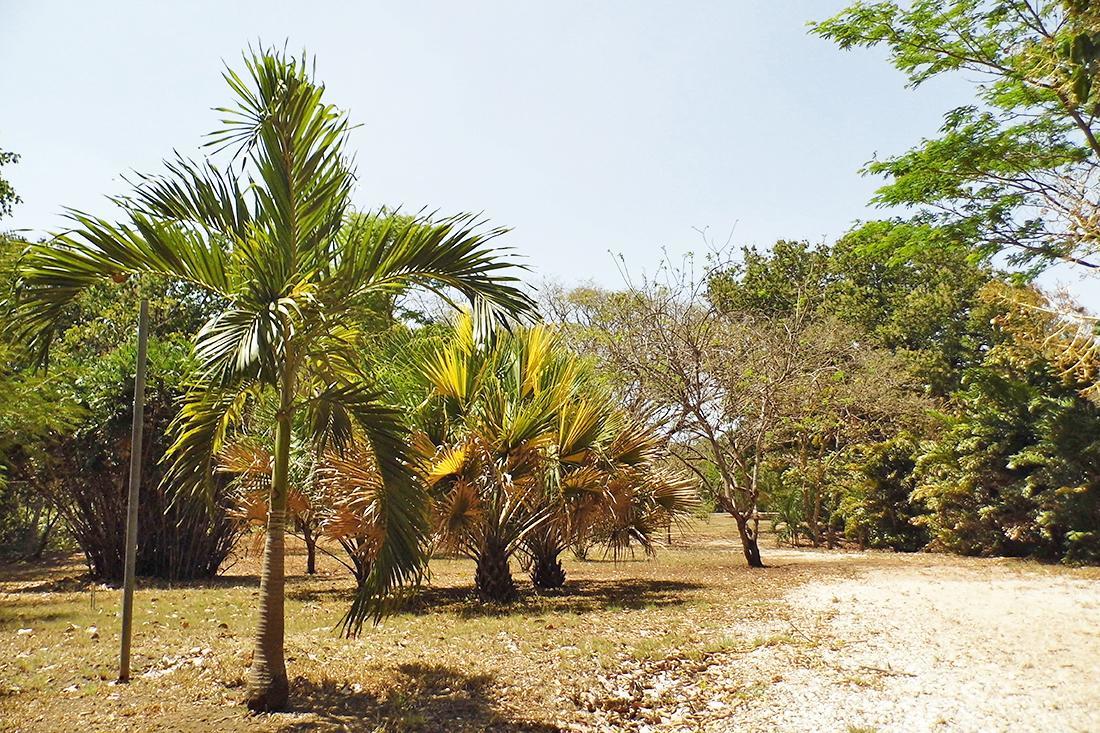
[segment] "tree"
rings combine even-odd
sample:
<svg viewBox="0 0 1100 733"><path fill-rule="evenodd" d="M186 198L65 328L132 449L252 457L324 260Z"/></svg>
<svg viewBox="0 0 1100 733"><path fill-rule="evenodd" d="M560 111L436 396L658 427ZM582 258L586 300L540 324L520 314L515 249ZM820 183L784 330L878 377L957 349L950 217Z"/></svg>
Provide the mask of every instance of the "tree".
<svg viewBox="0 0 1100 733"><path fill-rule="evenodd" d="M210 492L217 456L231 427L251 402L269 391L277 395L272 474L255 647L246 700L253 710L278 710L287 706L288 686L284 656L284 543L293 417L304 412L311 442L347 448L356 429L366 435L388 490L382 505L386 538L344 622L348 634L382 611L380 601L393 587L417 577L423 569L424 500L422 486L409 475L400 412L384 404L383 395L358 368L359 314L369 312L378 293L411 286L454 291L504 310L526 310L530 301L502 271L509 266L491 243L503 230L482 231L473 217L402 221L351 217L350 197L355 177L344 151L350 126L346 114L324 101L324 87L313 81L306 62L277 51L258 51L244 57L245 74L227 70L224 76L236 98L233 106L222 110L225 126L213 133L209 145L233 155L223 167L213 159L200 163L177 157L162 175L138 176L131 194L120 201L129 220L118 224L72 211L73 230L48 243L31 247L25 257L17 331L41 354L49 347L52 327L78 292L108 278L155 274L208 291L223 305L197 335L194 350L198 368L180 412L168 458L170 480L195 493Z"/></svg>
<svg viewBox="0 0 1100 733"><path fill-rule="evenodd" d="M697 481L682 471L673 470L668 461L667 446L659 430L643 418L615 408L612 397L596 386L594 382L585 390L589 399L565 407L559 419L558 442L548 458L545 479L553 489L540 495L549 513L548 519L529 534L524 544L532 582L536 588L551 589L563 586L567 577L559 556L569 547L585 547L601 544L616 557L639 546L651 556L661 535L667 536L673 525L685 523L699 508Z"/></svg>
<svg viewBox="0 0 1100 733"><path fill-rule="evenodd" d="M758 509L766 460L781 438L779 432L790 415L790 390L799 377L810 377L821 368L800 358L809 317L808 309L799 309L793 316L774 316L723 309L710 300L708 290L711 277L729 264L717 261L700 277L691 266L663 268L660 280L650 279L617 293L583 288L567 295L554 308L581 352L597 357L619 398L633 413L650 415L662 429L675 461L694 474L719 508L735 519L748 566L763 567L758 541Z"/></svg>
<svg viewBox="0 0 1100 733"><path fill-rule="evenodd" d="M845 525L845 534L857 542L860 548L870 547L913 552L922 549L929 541L928 532L917 519L927 511L922 503L911 498L917 486L916 463L921 454L918 439L911 433L903 431L895 436L879 442L858 446L852 457L853 468L844 476L843 495L837 510Z"/></svg>
<svg viewBox="0 0 1100 733"><path fill-rule="evenodd" d="M926 505L929 512L915 520L930 531L935 547L968 554L1034 555L1044 559L1076 563L1100 563L1100 433L1100 407L1082 396L1100 367L1094 354L1086 354L1079 373L1067 372L1056 362L1042 342L1062 338L1060 317L1033 288L1009 296L998 287L987 294L1006 306L997 324L1015 336L991 349L984 363L967 371L965 386L956 397L957 408L942 434L925 446L917 468L918 484L912 496Z"/></svg>
<svg viewBox="0 0 1100 733"><path fill-rule="evenodd" d="M884 2L856 3L830 19L814 24L812 31L844 48L886 46L895 65L914 87L943 74L963 72L976 81L977 103L948 111L940 135L900 155L870 162L864 171L889 178L873 200L879 205L915 207L917 223L931 224L940 244L960 243L987 258L1004 250L1013 262L1040 269L1060 260L1091 270L1100 267L1096 257L1100 248L1100 128L1100 11L1087 0L949 0L917 0L911 3Z"/></svg>
<svg viewBox="0 0 1100 733"><path fill-rule="evenodd" d="M132 337L105 353L75 357L71 352L54 362L50 377L61 384L66 400L79 408L79 418L63 428L50 431L40 452L22 464L19 477L32 483L63 520L66 530L82 551L94 578L121 582L124 568L129 439L133 417L133 386L136 345ZM226 496L219 482L207 497L179 494L164 482L165 468L162 458L171 441L167 431L177 411L183 384L192 366L190 344L182 337L150 339L148 352L149 378L147 382L141 487L136 568L139 575L172 580L213 577L233 549L242 529L226 514Z"/></svg>
<svg viewBox="0 0 1100 733"><path fill-rule="evenodd" d="M797 307L810 310L814 318L833 318L857 330L862 343L885 349L907 362L929 396L942 397L958 387L959 376L966 366L978 363L996 335L988 323L993 314L978 296L983 286L1000 276L994 269L970 261L965 249L930 247L938 236L931 227L876 220L858 226L831 246L812 246L805 242L779 241L766 251L744 248L737 262L711 276L709 294L722 309L776 316L793 313Z"/></svg>
<svg viewBox="0 0 1100 733"><path fill-rule="evenodd" d="M563 350L553 333L544 326L485 331L476 316L464 315L442 341L418 354L415 370L421 377L425 397L418 417L421 472L431 491L436 533L441 543L471 557L476 563L475 586L481 599L507 604L518 596L508 563L529 534L549 519L553 508L545 498L550 489L545 478L554 455L565 459L587 449L602 428L602 416L584 396L585 374L572 353Z"/></svg>
<svg viewBox="0 0 1100 733"><path fill-rule="evenodd" d="M21 202L21 200L9 182L0 175L0 219L10 216L13 206ZM5 165L14 164L19 162L19 155L8 151L0 150L0 167Z"/></svg>

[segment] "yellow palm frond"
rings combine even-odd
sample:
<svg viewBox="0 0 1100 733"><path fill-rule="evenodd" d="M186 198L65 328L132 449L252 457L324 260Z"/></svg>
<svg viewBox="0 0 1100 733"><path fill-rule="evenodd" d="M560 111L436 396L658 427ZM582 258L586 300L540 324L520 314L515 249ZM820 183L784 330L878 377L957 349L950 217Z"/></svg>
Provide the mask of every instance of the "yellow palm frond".
<svg viewBox="0 0 1100 733"><path fill-rule="evenodd" d="M465 448L460 445L440 450L431 463L425 479L430 487L445 479L462 475L466 468L467 460L467 453Z"/></svg>
<svg viewBox="0 0 1100 733"><path fill-rule="evenodd" d="M595 401L586 399L572 403L561 411L558 432L558 451L560 460L567 463L579 464L588 460L599 439L604 427L607 410L606 404L600 404Z"/></svg>

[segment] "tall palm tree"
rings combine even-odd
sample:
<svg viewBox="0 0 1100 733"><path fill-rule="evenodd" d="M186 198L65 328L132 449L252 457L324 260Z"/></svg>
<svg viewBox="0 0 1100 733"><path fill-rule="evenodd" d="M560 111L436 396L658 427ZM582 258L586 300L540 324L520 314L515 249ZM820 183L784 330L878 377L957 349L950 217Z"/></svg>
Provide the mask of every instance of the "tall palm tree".
<svg viewBox="0 0 1100 733"><path fill-rule="evenodd" d="M157 273L217 296L223 308L196 336L195 353L201 366L183 402L169 456L170 477L182 490L206 491L228 430L262 392L276 393L272 472L255 647L247 694L248 707L261 711L283 709L289 697L284 655L284 541L292 425L295 414L304 411L312 443L346 447L358 430L367 438L387 488L384 511L385 539L345 621L345 631L355 633L366 619L381 613L380 599L393 587L418 576L423 567L424 489L409 475L400 412L381 403L382 394L358 365L357 351L367 344L358 325L381 293L417 286L479 300L502 311L525 311L531 307L493 241L503 230L486 230L469 215L441 220L352 216L349 202L356 175L344 151L350 127L345 113L324 101L324 87L314 81L305 61L277 51L256 51L245 55L243 74L229 69L223 74L236 99L223 113L223 127L211 135L212 159L196 163L177 156L162 175L137 177L132 193L119 201L127 215L123 224L72 211L73 230L25 252L17 323L21 334L44 354L54 325L78 292L104 278ZM224 151L232 157L222 165L213 162Z"/></svg>

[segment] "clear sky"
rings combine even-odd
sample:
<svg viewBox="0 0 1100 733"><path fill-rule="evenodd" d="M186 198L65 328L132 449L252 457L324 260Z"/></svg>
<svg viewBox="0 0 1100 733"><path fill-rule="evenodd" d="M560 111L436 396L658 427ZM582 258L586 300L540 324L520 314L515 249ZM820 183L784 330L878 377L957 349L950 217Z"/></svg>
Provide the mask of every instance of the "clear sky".
<svg viewBox="0 0 1100 733"><path fill-rule="evenodd" d="M0 148L21 153L22 162L3 171L25 201L3 225L37 232L58 228L63 205L107 214L105 195L125 190L120 173L155 170L174 149L192 155L217 119L210 109L231 99L220 76L223 60L235 65L248 42L281 43L316 54L318 77L327 84L330 99L363 125L353 134L360 178L357 206L401 205L408 210L477 211L514 230L507 238L537 275L569 283L592 280L612 287L622 281L610 251L623 253L633 269L653 268L664 247L675 253L702 249L699 228L716 240L764 246L778 238L830 240L874 213L865 206L877 183L856 173L872 155L898 153L937 130L944 110L971 99L965 80L945 80L911 91L878 51L846 52L807 34L806 21L827 17L848 3L841 0L611 1L325 2L23 2L0 0ZM1100 301L1079 284L1073 288L1095 308Z"/></svg>

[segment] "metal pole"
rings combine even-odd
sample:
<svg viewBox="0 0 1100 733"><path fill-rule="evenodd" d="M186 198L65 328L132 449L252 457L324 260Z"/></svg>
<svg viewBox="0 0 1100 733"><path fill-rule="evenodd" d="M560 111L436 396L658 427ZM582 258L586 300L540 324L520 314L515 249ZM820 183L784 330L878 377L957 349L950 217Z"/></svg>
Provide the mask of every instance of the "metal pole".
<svg viewBox="0 0 1100 733"><path fill-rule="evenodd" d="M140 302L137 355L135 376L133 420L129 474L122 612L122 622L119 682L128 682L130 678L130 655L132 632L137 543L139 491L140 487L145 382L148 321L148 299L142 298Z"/></svg>

